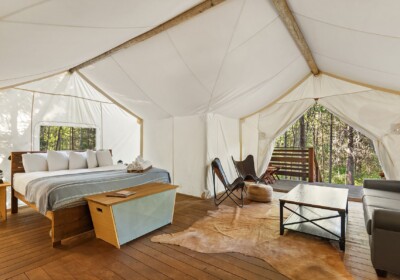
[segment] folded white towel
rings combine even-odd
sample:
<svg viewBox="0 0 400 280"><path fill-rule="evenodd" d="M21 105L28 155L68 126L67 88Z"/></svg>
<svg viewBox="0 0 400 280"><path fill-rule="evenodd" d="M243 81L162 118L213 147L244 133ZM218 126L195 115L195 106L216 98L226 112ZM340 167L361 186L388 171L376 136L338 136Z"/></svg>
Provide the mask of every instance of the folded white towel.
<svg viewBox="0 0 400 280"><path fill-rule="evenodd" d="M138 156L135 161L128 165L127 169L130 170L136 170L141 171L139 170L144 170L152 166L152 163L150 161L146 161L140 156Z"/></svg>

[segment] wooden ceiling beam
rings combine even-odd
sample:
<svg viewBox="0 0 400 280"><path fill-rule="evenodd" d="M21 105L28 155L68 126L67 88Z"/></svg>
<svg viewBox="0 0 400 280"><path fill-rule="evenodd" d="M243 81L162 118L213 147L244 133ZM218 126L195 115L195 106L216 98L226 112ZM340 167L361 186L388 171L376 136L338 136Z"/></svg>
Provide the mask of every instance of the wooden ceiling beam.
<svg viewBox="0 0 400 280"><path fill-rule="evenodd" d="M311 71L314 75L319 75L319 70L314 59L310 49L291 11L286 0L272 0L273 3L280 17L284 23L291 35L302 54L306 61Z"/></svg>
<svg viewBox="0 0 400 280"><path fill-rule="evenodd" d="M177 25L188 20L197 15L225 1L226 0L206 0L201 3L186 11L146 32L119 45L93 58L74 67L69 70L71 73L80 69L86 67L107 57L123 49L129 48L129 47L152 37Z"/></svg>

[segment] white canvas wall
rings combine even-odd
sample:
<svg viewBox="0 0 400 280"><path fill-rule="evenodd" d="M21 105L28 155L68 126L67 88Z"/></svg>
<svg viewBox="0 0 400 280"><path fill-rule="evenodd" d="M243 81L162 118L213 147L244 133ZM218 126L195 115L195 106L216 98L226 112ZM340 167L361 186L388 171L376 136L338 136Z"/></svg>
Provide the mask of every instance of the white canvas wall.
<svg viewBox="0 0 400 280"><path fill-rule="evenodd" d="M146 160L150 160L154 166L162 168L167 170L170 174L172 182L174 179L173 169L174 159L174 152L173 148L174 144L174 131L173 133L174 125L174 121L172 117L167 119L159 120L148 120L144 121L143 134L143 156Z"/></svg>
<svg viewBox="0 0 400 280"><path fill-rule="evenodd" d="M118 160L122 160L124 163L128 163L135 159L140 154L141 134L141 126L136 118L122 110L117 106L113 104L102 104L102 142L104 148L109 148L113 150L113 157L115 164Z"/></svg>
<svg viewBox="0 0 400 280"><path fill-rule="evenodd" d="M240 156L239 120L212 114L195 116L177 117L161 120L145 121L144 128L144 158L150 160L156 166L168 170L171 175L172 182L179 186L178 192L195 196L208 196L213 194L213 187L210 166L211 161L216 157L220 158L229 180L234 180L237 176L232 161L231 156L238 160ZM222 190L219 184L219 190Z"/></svg>
<svg viewBox="0 0 400 280"><path fill-rule="evenodd" d="M241 154L243 160L249 155L253 155L256 166L256 171L258 166L258 158L259 136L259 114L257 113L242 120L240 124L242 132L241 133L241 141L242 149Z"/></svg>
<svg viewBox="0 0 400 280"><path fill-rule="evenodd" d="M206 122L204 116L191 116L189 117L178 117L174 118L174 144L173 148L174 152L174 183L180 186L178 192L200 197L205 188L206 180L206 143Z"/></svg>
<svg viewBox="0 0 400 280"><path fill-rule="evenodd" d="M239 120L214 114L207 114L207 162L206 160L207 167L207 186L205 196L214 195L212 172L210 166L213 159L217 157L219 158L223 167L227 177L230 182L237 178L237 173L232 160L232 155L235 160L240 160L240 141ZM220 192L224 190L222 185L216 177L216 193Z"/></svg>
<svg viewBox="0 0 400 280"><path fill-rule="evenodd" d="M144 158L151 161L154 166L168 170L170 173L172 182L179 186L178 192L199 197L205 189L206 159L206 124L204 116L189 116L187 117L178 117L154 121L145 121L144 128Z"/></svg>
<svg viewBox="0 0 400 280"><path fill-rule="evenodd" d="M30 93L17 90L9 90L7 91L0 91L0 111L1 109L0 118L0 168L4 173L5 179L9 181L10 179L10 162L8 158L11 152L15 150L30 150L32 141L31 132L31 122L32 94Z"/></svg>

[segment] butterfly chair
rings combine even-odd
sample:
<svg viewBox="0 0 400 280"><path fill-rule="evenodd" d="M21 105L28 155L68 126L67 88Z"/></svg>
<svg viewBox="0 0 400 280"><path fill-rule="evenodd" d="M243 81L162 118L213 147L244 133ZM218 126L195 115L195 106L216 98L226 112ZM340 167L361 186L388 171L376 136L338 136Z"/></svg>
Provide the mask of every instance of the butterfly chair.
<svg viewBox="0 0 400 280"><path fill-rule="evenodd" d="M227 178L220 162L219 158L215 158L212 162L211 166L212 166L213 179L214 191L214 201L217 206L222 203L225 199L229 197L234 203L240 207L243 207L243 203L244 199L243 192L245 185L243 179L240 177L234 180L234 181L231 185L227 179ZM218 197L216 187L215 174L217 176L224 186L225 192ZM234 192L240 189L240 198Z"/></svg>
<svg viewBox="0 0 400 280"><path fill-rule="evenodd" d="M235 161L235 160L232 155L232 160L235 166L238 176L240 176L245 181L251 181L257 183L267 184L267 183L264 178L265 174L264 173L261 177L257 177L254 165L254 159L253 155L248 155L245 160L241 161Z"/></svg>

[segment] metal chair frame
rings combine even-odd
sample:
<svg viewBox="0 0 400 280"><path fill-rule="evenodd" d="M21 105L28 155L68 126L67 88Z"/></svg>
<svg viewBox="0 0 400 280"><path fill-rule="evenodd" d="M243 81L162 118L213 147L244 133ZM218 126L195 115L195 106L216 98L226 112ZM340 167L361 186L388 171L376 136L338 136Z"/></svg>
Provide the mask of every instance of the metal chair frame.
<svg viewBox="0 0 400 280"><path fill-rule="evenodd" d="M220 162L219 158L215 158L212 162L211 166L212 166L213 181L214 191L214 202L217 207L219 205L229 197L238 207L242 208L244 204L244 199L243 192L245 187L245 183L241 177L236 178L232 184L230 184L226 177L225 173ZM222 194L218 196L216 188L216 183L215 174L219 178L223 185L225 190ZM233 192L240 189L240 198ZM215 171L218 169L219 173ZM238 204L237 199L239 202Z"/></svg>
<svg viewBox="0 0 400 280"><path fill-rule="evenodd" d="M257 177L254 166L254 158L252 155L248 155L243 161L237 161L236 162L232 155L232 157L231 157L235 167L237 174L245 181L253 181L256 183L268 184L268 182L266 182L264 178L266 174L267 170L262 176L258 177Z"/></svg>

